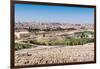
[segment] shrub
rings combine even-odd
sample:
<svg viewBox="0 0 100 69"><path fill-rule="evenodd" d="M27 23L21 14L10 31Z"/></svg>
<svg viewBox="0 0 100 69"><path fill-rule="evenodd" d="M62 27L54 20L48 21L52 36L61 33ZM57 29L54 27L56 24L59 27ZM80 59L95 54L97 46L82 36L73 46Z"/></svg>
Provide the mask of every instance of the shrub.
<svg viewBox="0 0 100 69"><path fill-rule="evenodd" d="M66 38L64 39L60 39L48 40L50 39L46 40L45 39L43 40L38 41L36 40L30 41L30 43L38 45L47 45L51 46L56 45L72 45L70 46L77 45L82 45L88 43L94 42L94 40L89 38L72 38L68 39Z"/></svg>
<svg viewBox="0 0 100 69"><path fill-rule="evenodd" d="M32 47L32 45L26 44L15 43L15 50L18 50L28 48Z"/></svg>

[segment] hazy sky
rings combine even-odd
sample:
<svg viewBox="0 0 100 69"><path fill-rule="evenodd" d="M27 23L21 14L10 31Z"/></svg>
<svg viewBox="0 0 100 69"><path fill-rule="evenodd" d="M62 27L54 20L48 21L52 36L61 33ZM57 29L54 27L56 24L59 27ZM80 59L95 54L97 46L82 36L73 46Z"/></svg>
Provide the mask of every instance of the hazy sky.
<svg viewBox="0 0 100 69"><path fill-rule="evenodd" d="M15 4L15 22L30 22L34 21L47 22L59 22L74 23L94 23L94 8L89 8L71 7L65 6L67 7L63 6L55 6L41 5L24 4Z"/></svg>

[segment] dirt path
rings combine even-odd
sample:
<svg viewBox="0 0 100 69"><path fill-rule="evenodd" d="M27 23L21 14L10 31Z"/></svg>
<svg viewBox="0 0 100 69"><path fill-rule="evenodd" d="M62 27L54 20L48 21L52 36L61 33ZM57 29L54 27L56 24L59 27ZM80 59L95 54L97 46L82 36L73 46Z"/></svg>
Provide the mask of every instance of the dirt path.
<svg viewBox="0 0 100 69"><path fill-rule="evenodd" d="M39 46L34 48L26 49L15 51L15 63L16 67L18 65L30 65L45 64L49 64L62 63L81 62L90 61L94 61L94 44L92 43L83 45L75 46L54 46L56 47L50 46L52 47L48 46L50 47L46 46Z"/></svg>

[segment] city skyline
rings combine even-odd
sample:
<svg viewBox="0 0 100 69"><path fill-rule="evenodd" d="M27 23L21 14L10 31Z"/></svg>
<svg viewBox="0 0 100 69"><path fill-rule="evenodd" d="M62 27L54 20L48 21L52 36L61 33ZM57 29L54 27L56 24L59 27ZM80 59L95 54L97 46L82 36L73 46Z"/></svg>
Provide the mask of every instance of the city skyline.
<svg viewBox="0 0 100 69"><path fill-rule="evenodd" d="M94 21L94 8L89 8L77 7L63 6L55 6L43 5L39 5L25 4L15 4L15 23L20 22L35 22L33 21L40 22L62 22L67 23L84 24L84 23L88 24L86 23L90 24L92 23L93 25Z"/></svg>

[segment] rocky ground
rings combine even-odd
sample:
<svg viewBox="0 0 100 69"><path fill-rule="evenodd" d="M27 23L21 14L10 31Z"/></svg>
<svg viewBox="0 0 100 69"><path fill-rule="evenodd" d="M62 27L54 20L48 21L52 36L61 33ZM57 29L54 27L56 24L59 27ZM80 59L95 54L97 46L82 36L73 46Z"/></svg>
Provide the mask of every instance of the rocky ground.
<svg viewBox="0 0 100 69"><path fill-rule="evenodd" d="M93 43L89 43L89 44L74 46L38 46L33 48L18 50L19 51L15 51L15 66L24 65L33 65L44 64L48 64L63 63L67 63L78 62L93 61L94 61L94 45Z"/></svg>

